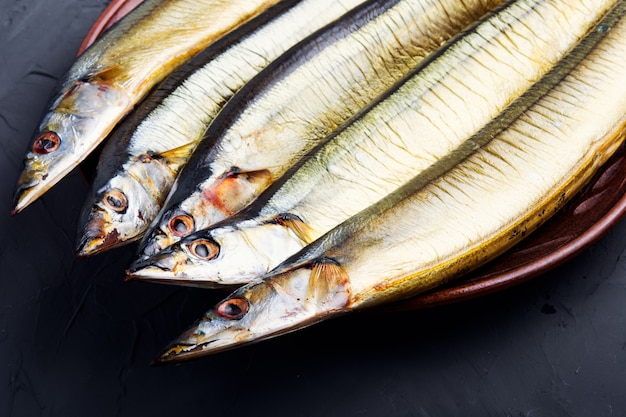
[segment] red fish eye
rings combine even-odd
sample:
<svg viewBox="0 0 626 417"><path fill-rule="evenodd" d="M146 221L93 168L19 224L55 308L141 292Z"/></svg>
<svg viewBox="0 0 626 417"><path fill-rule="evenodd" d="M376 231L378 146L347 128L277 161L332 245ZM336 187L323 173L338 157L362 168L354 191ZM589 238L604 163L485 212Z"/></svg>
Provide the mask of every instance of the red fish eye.
<svg viewBox="0 0 626 417"><path fill-rule="evenodd" d="M249 303L247 299L243 298L231 298L224 301L217 307L216 311L218 315L224 318L229 319L236 320L242 318L248 311L249 307Z"/></svg>
<svg viewBox="0 0 626 417"><path fill-rule="evenodd" d="M128 205L128 201L124 193L117 189L113 189L106 192L103 199L104 204L108 207L114 211L119 213L123 212L127 209Z"/></svg>
<svg viewBox="0 0 626 417"><path fill-rule="evenodd" d="M175 235L180 237L185 236L193 231L194 225L193 219L187 215L179 215L174 217L170 220L168 225L171 232Z"/></svg>
<svg viewBox="0 0 626 417"><path fill-rule="evenodd" d="M205 239L198 239L193 241L189 247L192 254L199 258L203 260L211 260L215 258L219 253L219 246L215 242Z"/></svg>
<svg viewBox="0 0 626 417"><path fill-rule="evenodd" d="M59 147L60 143L60 137L54 132L45 132L38 137L35 141L33 147L33 151L38 154L47 154L55 151Z"/></svg>

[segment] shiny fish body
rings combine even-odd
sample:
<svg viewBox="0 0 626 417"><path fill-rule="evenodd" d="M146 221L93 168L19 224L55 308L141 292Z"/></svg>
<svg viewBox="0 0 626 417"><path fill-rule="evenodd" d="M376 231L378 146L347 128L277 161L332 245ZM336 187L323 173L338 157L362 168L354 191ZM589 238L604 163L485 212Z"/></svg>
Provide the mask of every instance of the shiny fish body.
<svg viewBox="0 0 626 417"><path fill-rule="evenodd" d="M101 154L96 177L84 206L80 221L77 254L81 256L91 255L140 238L159 211L180 169L185 164L212 120L230 97L263 68L294 44L316 30L338 18L348 10L360 5L365 0L284 0L278 4L219 40L167 78L165 84L149 95L138 111L123 121L110 137Z"/></svg>
<svg viewBox="0 0 626 417"><path fill-rule="evenodd" d="M568 61L583 60L555 86L518 117L502 118L502 126L488 127L460 148L462 161L451 155L452 161L441 161L436 169L425 171L403 187L327 234L281 265L265 277L238 289L208 312L192 327L166 349L157 361L162 363L198 357L285 333L336 315L410 296L434 287L479 265L515 243L542 222L582 186L623 140L626 109L626 23L623 18L625 5L621 0L589 39L601 39L599 44L589 43L585 46L592 52L568 57Z"/></svg>
<svg viewBox="0 0 626 417"><path fill-rule="evenodd" d="M455 34L498 4L501 0L482 0L463 2L452 0L389 0L370 3L293 48L277 62L273 63L234 96L211 126L185 168L180 173L161 213L146 233L140 245L138 260L151 255L177 241L183 236L211 225L240 210L255 198L304 154L333 130L402 77L421 60Z"/></svg>
<svg viewBox="0 0 626 417"><path fill-rule="evenodd" d="M146 0L78 57L59 86L57 94L43 118L24 162L24 169L18 179L13 214L17 213L42 195L75 167L100 144L116 125L148 91L176 67L228 32L266 9L279 0Z"/></svg>
<svg viewBox="0 0 626 417"><path fill-rule="evenodd" d="M383 197L456 148L544 75L580 40L614 2L601 0L595 2L523 1L511 2L496 13L488 16L438 51L433 58L426 61L387 97L351 123L335 132L332 137L311 156L307 156L299 167L286 175L286 179L270 189L248 209L212 228L194 233L152 257L131 266L129 276L154 281L201 286L240 285L266 273L284 259L351 216Z"/></svg>

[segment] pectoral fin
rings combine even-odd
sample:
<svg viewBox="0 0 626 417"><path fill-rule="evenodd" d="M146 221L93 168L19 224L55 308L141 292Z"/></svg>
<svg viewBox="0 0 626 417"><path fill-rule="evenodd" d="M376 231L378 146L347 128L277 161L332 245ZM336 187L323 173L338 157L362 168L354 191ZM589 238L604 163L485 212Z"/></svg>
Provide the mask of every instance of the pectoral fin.
<svg viewBox="0 0 626 417"><path fill-rule="evenodd" d="M227 215L231 215L237 212L246 206L251 202L264 190L270 185L273 179L269 170L247 171L240 171L233 167L229 172L226 173L207 190L204 193L205 198Z"/></svg>

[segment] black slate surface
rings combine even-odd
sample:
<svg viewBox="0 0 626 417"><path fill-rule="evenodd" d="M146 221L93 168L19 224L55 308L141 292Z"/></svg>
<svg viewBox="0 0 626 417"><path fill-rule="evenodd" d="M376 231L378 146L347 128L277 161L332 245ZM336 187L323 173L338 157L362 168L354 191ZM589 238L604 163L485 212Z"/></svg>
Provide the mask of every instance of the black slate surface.
<svg viewBox="0 0 626 417"><path fill-rule="evenodd" d="M294 334L180 365L150 367L155 354L221 297L214 292L123 281L123 272L134 254L134 245L82 261L73 257L77 218L86 193L85 183L75 171L44 197L16 217L10 217L13 190L26 149L57 80L71 64L79 43L108 3L100 0L56 0L47 2L0 0L0 416L23 417L225 415L281 416L533 416L626 416L626 222L619 223L607 236L574 260L532 281L499 294L456 305L406 313L363 313L331 320Z"/></svg>

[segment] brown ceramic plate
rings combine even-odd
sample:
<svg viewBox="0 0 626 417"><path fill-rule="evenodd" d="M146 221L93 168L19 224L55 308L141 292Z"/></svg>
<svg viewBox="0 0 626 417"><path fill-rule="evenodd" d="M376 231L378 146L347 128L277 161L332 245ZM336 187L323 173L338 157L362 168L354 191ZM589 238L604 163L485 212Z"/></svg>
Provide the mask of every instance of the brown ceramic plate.
<svg viewBox="0 0 626 417"><path fill-rule="evenodd" d="M143 1L141 0L113 0L100 16L90 29L79 48L78 54L82 53L86 48L90 45L107 29L116 22L127 14Z"/></svg>
<svg viewBox="0 0 626 417"><path fill-rule="evenodd" d="M396 311L429 307L456 302L496 292L535 277L565 262L583 251L599 239L626 214L626 144L621 146L615 154L593 178L589 184L551 219L534 233L518 245L488 264L444 287L398 303L386 309ZM84 40L79 51L81 52L109 27L139 4L142 0L113 0L93 26Z"/></svg>

